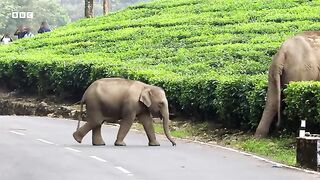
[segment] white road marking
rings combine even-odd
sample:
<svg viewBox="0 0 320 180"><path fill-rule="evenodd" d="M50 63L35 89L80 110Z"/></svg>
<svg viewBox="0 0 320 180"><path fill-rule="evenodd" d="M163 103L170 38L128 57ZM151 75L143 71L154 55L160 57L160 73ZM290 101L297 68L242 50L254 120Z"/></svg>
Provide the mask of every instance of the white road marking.
<svg viewBox="0 0 320 180"><path fill-rule="evenodd" d="M37 140L44 143L49 144L55 145L55 143L42 139L35 139Z"/></svg>
<svg viewBox="0 0 320 180"><path fill-rule="evenodd" d="M10 132L18 135L25 136L25 134L19 132L13 131L8 131Z"/></svg>
<svg viewBox="0 0 320 180"><path fill-rule="evenodd" d="M80 153L82 151L68 147L65 147L65 149L75 152Z"/></svg>
<svg viewBox="0 0 320 180"><path fill-rule="evenodd" d="M133 174L131 172L119 166L115 167L115 168L126 174Z"/></svg>
<svg viewBox="0 0 320 180"><path fill-rule="evenodd" d="M107 162L107 161L99 157L95 156L89 156L89 157L102 162Z"/></svg>

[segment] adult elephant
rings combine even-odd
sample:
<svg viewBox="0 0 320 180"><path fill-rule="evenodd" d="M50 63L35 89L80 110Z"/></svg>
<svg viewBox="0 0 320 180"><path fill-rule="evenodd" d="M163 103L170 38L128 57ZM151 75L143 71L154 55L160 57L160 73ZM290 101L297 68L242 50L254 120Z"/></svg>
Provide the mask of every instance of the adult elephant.
<svg viewBox="0 0 320 180"><path fill-rule="evenodd" d="M169 133L169 117L168 102L164 90L159 87L148 85L142 82L118 78L103 78L92 83L85 92L81 101L81 113L82 115L83 104L86 103L87 117L87 122L79 129L80 121L80 117L78 124L77 131L73 133L73 136L76 141L80 143L85 135L92 129L92 145L106 145L101 135L101 126L104 121L111 122L121 119L117 138L114 144L117 146L123 146L127 145L123 141L136 117L141 121L146 132L149 142L149 146L158 146L160 145L156 139L154 130L152 117L159 117L163 119L163 126L166 137L171 141L172 145L177 145L172 139Z"/></svg>
<svg viewBox="0 0 320 180"><path fill-rule="evenodd" d="M258 138L264 137L268 134L270 126L277 114L277 127L280 127L281 117L280 111L281 107L281 89L287 84L291 81L302 81L319 80L320 58L320 31L309 31L297 35L285 41L280 48L276 54L273 58L272 62L269 68L267 98L265 108L262 117L258 126L255 133L255 137Z"/></svg>

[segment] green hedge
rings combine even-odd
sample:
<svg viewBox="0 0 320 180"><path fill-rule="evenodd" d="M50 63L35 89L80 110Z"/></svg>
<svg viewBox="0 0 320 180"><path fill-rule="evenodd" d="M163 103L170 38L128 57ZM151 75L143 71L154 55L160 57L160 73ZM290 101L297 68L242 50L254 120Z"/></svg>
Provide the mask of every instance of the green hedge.
<svg viewBox="0 0 320 180"><path fill-rule="evenodd" d="M294 129L292 130L297 130L300 125L300 120L307 120L307 130L316 131L314 132L319 133L320 127L320 82L295 82L289 84L287 88L284 90L286 107L285 108L285 114L287 118L287 127Z"/></svg>
<svg viewBox="0 0 320 180"><path fill-rule="evenodd" d="M140 80L163 87L166 91L171 107L177 111L187 115L196 116L205 119L211 119L221 123L225 126L230 128L255 129L257 126L261 117L265 103L267 87L266 75L244 76L219 76L216 74L208 74L201 78L197 78L190 76L180 76L171 75L164 71L158 70L148 71L142 70L137 67L136 70L119 65L106 65L94 63L89 63L73 62L70 64L62 63L59 61L50 63L42 61L38 62L34 61L30 62L22 61L9 61L0 63L1 80L3 84L7 84L11 88L16 88L31 92L36 92L41 95L52 94L60 95L66 97L80 98L86 87L94 80L105 77L122 77ZM283 120L285 127L291 131L297 130L300 119L305 119L310 125L312 130L319 130L320 120L320 82L293 82L288 85L284 91L284 107L285 105Z"/></svg>

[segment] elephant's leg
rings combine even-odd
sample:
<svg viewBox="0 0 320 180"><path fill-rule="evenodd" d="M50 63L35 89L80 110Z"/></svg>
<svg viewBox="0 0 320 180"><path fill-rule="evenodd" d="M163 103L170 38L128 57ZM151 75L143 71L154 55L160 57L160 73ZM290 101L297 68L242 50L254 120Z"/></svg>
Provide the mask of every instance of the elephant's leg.
<svg viewBox="0 0 320 180"><path fill-rule="evenodd" d="M266 106L263 112L262 117L256 130L255 135L256 138L262 138L266 137L269 132L270 127L274 119L277 114L277 111L278 103L281 103L277 101L276 97L270 95L271 93L269 95L271 96L267 97L267 101Z"/></svg>
<svg viewBox="0 0 320 180"><path fill-rule="evenodd" d="M120 125L120 127L118 133L117 138L114 144L116 146L126 146L126 145L123 140L124 140L124 139L133 123L135 116L136 115L129 115L127 116L121 120Z"/></svg>
<svg viewBox="0 0 320 180"><path fill-rule="evenodd" d="M101 133L101 129L102 123L103 123L105 118L104 117L100 110L98 105L95 104L87 108L87 121L90 122L92 129L92 144L98 146L105 145L105 143L102 137Z"/></svg>
<svg viewBox="0 0 320 180"><path fill-rule="evenodd" d="M73 134L74 139L79 143L81 143L81 142L83 138L92 128L92 127L88 122L86 123L75 132Z"/></svg>
<svg viewBox="0 0 320 180"><path fill-rule="evenodd" d="M143 114L138 117L141 122L142 122L143 126L148 138L149 142L149 146L160 146L159 142L156 139L155 133L153 125L153 121L151 117L150 118L150 114Z"/></svg>
<svg viewBox="0 0 320 180"><path fill-rule="evenodd" d="M279 72L271 72L279 70L276 68L272 68L274 69L269 70L268 89L267 94L266 105L262 115L262 117L256 130L255 135L256 138L262 138L266 137L269 131L270 127L270 126L274 120L275 117L278 113L278 123L280 123L280 119L281 97L280 74L276 74Z"/></svg>
<svg viewBox="0 0 320 180"><path fill-rule="evenodd" d="M264 137L268 134L269 130L270 127L272 122L273 122L274 118L277 113L277 107L275 106L269 106L267 107L266 107L263 113L263 115L256 131L255 136L255 137L260 138L260 137Z"/></svg>
<svg viewBox="0 0 320 180"><path fill-rule="evenodd" d="M103 125L100 125L96 126L96 127L92 129L92 144L97 146L101 146L105 145L105 143L102 137L101 132L101 126Z"/></svg>

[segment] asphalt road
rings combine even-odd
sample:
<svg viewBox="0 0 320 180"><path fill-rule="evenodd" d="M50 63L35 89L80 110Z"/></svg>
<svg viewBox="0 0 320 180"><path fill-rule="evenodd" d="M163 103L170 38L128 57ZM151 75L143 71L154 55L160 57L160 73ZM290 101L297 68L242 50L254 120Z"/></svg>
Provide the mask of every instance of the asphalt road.
<svg viewBox="0 0 320 180"><path fill-rule="evenodd" d="M93 180L97 179L118 180L193 180L197 179L206 180L222 179L225 180L279 180L311 180L320 179L320 175L312 174L300 171L284 168L274 167L274 164L265 162L261 160L218 147L209 146L183 140L177 140L177 146L173 147L163 136L159 135L157 137L162 146L158 147L147 147L147 139L144 133L134 131L130 131L126 139L127 147L117 147L113 146L118 127L110 126L104 126L102 134L107 145L98 147L91 145L91 133L86 136L82 144L78 144L72 137L77 121L37 117L0 116L0 180Z"/></svg>

